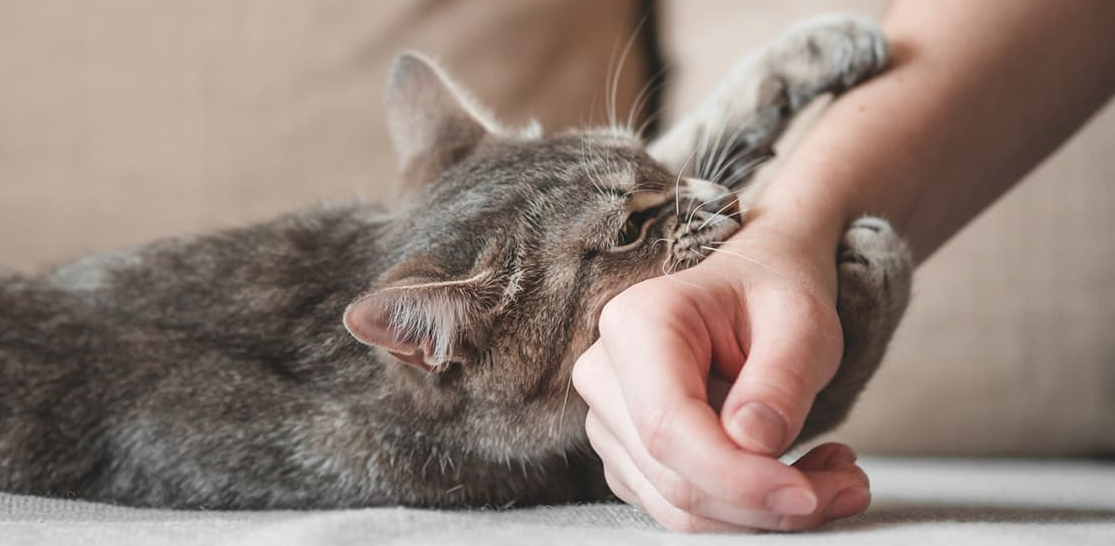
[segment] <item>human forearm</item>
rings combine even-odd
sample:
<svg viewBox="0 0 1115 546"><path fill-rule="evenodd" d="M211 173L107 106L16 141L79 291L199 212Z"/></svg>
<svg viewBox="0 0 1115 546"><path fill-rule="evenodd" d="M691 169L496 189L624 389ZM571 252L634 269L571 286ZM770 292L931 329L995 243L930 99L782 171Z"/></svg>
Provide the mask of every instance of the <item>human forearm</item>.
<svg viewBox="0 0 1115 546"><path fill-rule="evenodd" d="M907 0L896 2L883 23L891 44L893 60L890 70L836 100L802 143L794 150L753 213L754 222L769 224L822 251L834 248L846 224L855 216L868 213L887 217L910 242L920 262L1060 144L1115 90L1115 2L1095 0L1069 2L994 0L984 2Z"/></svg>

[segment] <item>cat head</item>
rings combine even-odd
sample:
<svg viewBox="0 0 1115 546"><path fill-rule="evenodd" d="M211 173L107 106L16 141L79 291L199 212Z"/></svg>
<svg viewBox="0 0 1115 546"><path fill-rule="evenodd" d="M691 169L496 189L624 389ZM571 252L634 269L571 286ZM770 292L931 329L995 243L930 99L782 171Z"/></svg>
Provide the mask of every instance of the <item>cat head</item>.
<svg viewBox="0 0 1115 546"><path fill-rule="evenodd" d="M359 341L391 353L408 372L476 399L512 407L532 404L544 411L566 405L571 364L596 338L596 322L603 305L620 291L640 281L691 266L740 227L735 195L725 187L681 175L649 157L642 142L627 132L608 129L571 131L546 136L536 127L513 131L501 127L431 61L412 53L398 57L388 83L389 128L401 164L403 202L385 235L392 266L346 309L345 326ZM568 415L569 426L580 427L583 421Z"/></svg>

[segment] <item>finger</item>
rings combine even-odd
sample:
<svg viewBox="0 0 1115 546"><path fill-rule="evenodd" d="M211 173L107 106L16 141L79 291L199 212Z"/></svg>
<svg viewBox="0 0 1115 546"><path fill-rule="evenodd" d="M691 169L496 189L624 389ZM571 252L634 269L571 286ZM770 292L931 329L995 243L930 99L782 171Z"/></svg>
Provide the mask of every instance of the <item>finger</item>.
<svg viewBox="0 0 1115 546"><path fill-rule="evenodd" d="M854 451L848 446L837 443L827 443L816 447L793 463L794 466L806 471L807 475L813 476L813 471L836 471L848 473L854 480L847 485L834 489L827 489L823 495L827 496L831 495L831 499L824 502L826 506L823 510L825 522L861 513L869 507L871 498L870 493L870 480L862 468L855 464L857 457ZM826 491L837 491L834 495Z"/></svg>
<svg viewBox="0 0 1115 546"><path fill-rule="evenodd" d="M841 329L831 306L802 295L787 304L782 298L753 303L748 313L751 318L749 354L725 401L721 415L724 429L736 444L751 452L772 455L780 455L799 433L816 395L833 376L842 353Z"/></svg>
<svg viewBox="0 0 1115 546"><path fill-rule="evenodd" d="M590 418L586 422L586 429L594 449L600 454L604 464L604 474L609 487L617 496L626 502L642 509L668 530L679 532L744 532L754 530L749 527L731 524L684 511L670 504L634 466L614 437L590 414Z"/></svg>
<svg viewBox="0 0 1115 546"><path fill-rule="evenodd" d="M794 462L793 466L806 470L819 470L831 467L839 463L855 463L859 458L851 447L840 443L830 442L815 447Z"/></svg>
<svg viewBox="0 0 1115 546"><path fill-rule="evenodd" d="M626 460L621 448L617 449L615 440L591 410L587 416L585 425L587 437L594 451L600 456L603 463L605 479L610 490L618 497L625 502L636 506L641 506L640 500L628 483L631 479L630 471L626 468L633 464L628 460Z"/></svg>
<svg viewBox="0 0 1115 546"><path fill-rule="evenodd" d="M860 513L867 509L871 500L869 488L865 483L865 475L861 469L853 463L838 463L845 466L837 469L808 471L805 473L813 484L818 494L818 507L812 514L796 516L780 516L764 513L757 514L751 525L765 529L778 530L802 530L812 528L824 523Z"/></svg>
<svg viewBox="0 0 1115 546"><path fill-rule="evenodd" d="M697 521L681 526L682 513L704 520L718 520L725 524L735 519L747 519L750 512L717 500L695 488L681 483L681 478L668 469L652 461L644 461L644 465L654 468L651 472L658 477L658 484L649 480L621 443L602 423L592 412L586 420L586 431L593 449L601 456L609 486L616 495L628 502L641 507L669 528L698 526ZM685 491L682 498L669 499L663 491L672 492ZM666 482L677 485L662 487L663 477ZM710 528L716 527L704 522L699 527Z"/></svg>
<svg viewBox="0 0 1115 546"><path fill-rule="evenodd" d="M851 451L835 443L838 449L815 450L798 462L812 464L817 468L806 473L819 493L818 509L808 515L782 516L765 512L744 510L710 499L699 511L682 509L670 501L627 460L625 452L598 419L590 418L587 424L590 440L605 461L605 475L612 490L622 499L641 508L670 530L690 532L736 532L755 529L778 530L800 530L810 528L830 520L861 512L867 508L870 498L862 471L850 461ZM826 464L840 469L827 468Z"/></svg>
<svg viewBox="0 0 1115 546"><path fill-rule="evenodd" d="M851 449L839 444L826 444L816 448L794 463L804 471L818 495L818 505L815 511L806 515L779 515L766 512L736 512L728 518L709 516L731 524L760 529L788 531L809 529L821 524L860 513L868 508L871 499L867 477L863 470L854 463L855 455Z"/></svg>
<svg viewBox="0 0 1115 546"><path fill-rule="evenodd" d="M735 446L722 430L718 418L706 400L702 371L690 363L708 359L707 353L694 355L692 340L678 338L679 329L661 328L678 318L676 314L659 312L667 305L636 309L613 306L622 298L616 297L602 315L600 323L602 345L616 377L635 378L627 381L603 380L601 384L618 385L621 396L601 395L595 409L649 482L674 505L690 511L702 498L698 490L739 509L787 514L810 514L817 508L816 496L804 474L771 458L747 453ZM632 329L647 334L638 337L627 335ZM629 425L621 421L620 415L632 420Z"/></svg>
<svg viewBox="0 0 1115 546"><path fill-rule="evenodd" d="M755 506L742 507L731 502L718 499L693 484L649 455L636 431L624 404L624 400L615 376L607 366L593 370L591 382L583 375L578 379L585 387L592 408L586 418L586 432L593 448L601 458L616 482L632 492L650 487L656 491L652 502L667 503L681 511L706 518L729 522L750 521L749 513L755 510ZM583 358L594 359L603 356L600 348L589 350ZM639 493L638 498L648 498L648 493ZM765 463L771 462L763 458Z"/></svg>
<svg viewBox="0 0 1115 546"><path fill-rule="evenodd" d="M626 503L636 507L641 507L642 503L632 489L626 485L626 483L619 479L616 474L609 469L608 465L605 465L604 470L605 480L610 490L621 500Z"/></svg>

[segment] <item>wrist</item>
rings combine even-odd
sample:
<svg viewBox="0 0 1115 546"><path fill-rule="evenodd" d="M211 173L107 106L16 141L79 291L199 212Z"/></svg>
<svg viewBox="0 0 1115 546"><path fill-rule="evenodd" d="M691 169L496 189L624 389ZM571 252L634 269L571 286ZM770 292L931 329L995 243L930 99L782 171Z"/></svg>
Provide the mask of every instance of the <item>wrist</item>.
<svg viewBox="0 0 1115 546"><path fill-rule="evenodd" d="M817 211L809 211L794 207L776 206L766 201L758 203L747 212L743 228L722 245L717 252L709 257L707 265L719 264L725 267L730 278L734 278L746 285L774 274L803 292L828 300L835 298L837 248L843 233L843 222L820 220L830 214L816 215ZM740 256L756 268L753 274L739 276Z"/></svg>
<svg viewBox="0 0 1115 546"><path fill-rule="evenodd" d="M837 168L821 168L813 161L813 168L805 168L804 162L784 167L746 210L742 229L720 248L726 251L744 255L792 282L800 289L827 299L834 299L836 287L836 255L845 230L850 221L861 214L849 200L841 199L835 188L841 188L839 181L847 178L850 173L842 172Z"/></svg>
<svg viewBox="0 0 1115 546"><path fill-rule="evenodd" d="M847 225L856 214L832 192L827 190L834 187L818 177L807 174L792 174L788 176L778 176L761 194L745 216L745 229L776 235L807 255L831 262Z"/></svg>

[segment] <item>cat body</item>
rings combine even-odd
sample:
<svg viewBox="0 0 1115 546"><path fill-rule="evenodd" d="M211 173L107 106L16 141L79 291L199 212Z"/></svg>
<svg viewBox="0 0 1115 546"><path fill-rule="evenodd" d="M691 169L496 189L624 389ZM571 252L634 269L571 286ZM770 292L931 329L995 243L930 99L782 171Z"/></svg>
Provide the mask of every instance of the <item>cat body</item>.
<svg viewBox="0 0 1115 546"><path fill-rule="evenodd" d="M225 508L309 508L399 504L441 507L549 503L607 498L607 488L582 431L587 407L569 386L572 363L595 340L597 316L608 299L636 282L697 263L703 247L724 240L740 228L743 209L732 190L745 183L794 113L817 94L845 89L880 69L886 61L882 36L873 25L842 17L799 26L743 62L699 110L647 147L631 133L610 128L543 135L536 127L514 132L500 127L429 61L413 54L399 57L388 83L389 124L400 159L403 199L391 210L364 203L318 207L291 213L270 222L213 234L176 238L75 262L38 276L0 274L0 490L151 506ZM840 421L877 365L909 297L910 262L905 247L885 222L867 217L851 225L838 258L846 352L840 371L817 399L802 438L827 430Z"/></svg>

